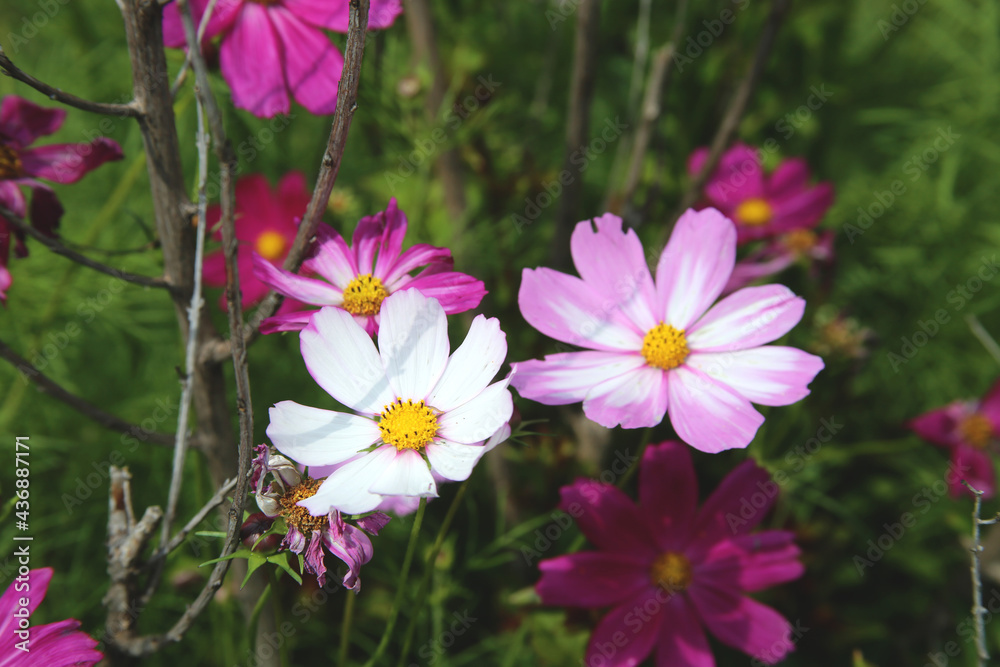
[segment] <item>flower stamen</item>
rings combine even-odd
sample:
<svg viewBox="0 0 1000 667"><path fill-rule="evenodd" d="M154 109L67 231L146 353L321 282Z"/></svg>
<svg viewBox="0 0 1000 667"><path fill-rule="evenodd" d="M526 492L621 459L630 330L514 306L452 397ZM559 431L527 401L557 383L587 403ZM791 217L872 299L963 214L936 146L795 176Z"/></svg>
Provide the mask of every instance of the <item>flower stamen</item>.
<svg viewBox="0 0 1000 667"><path fill-rule="evenodd" d="M817 242L817 234L811 230L802 229L793 230L784 235L783 240L786 247L791 251L800 255L805 253L814 247Z"/></svg>
<svg viewBox="0 0 1000 667"><path fill-rule="evenodd" d="M959 424L958 429L961 436L965 441L977 448L982 449L986 447L993 435L993 426L989 419L979 413L972 413L963 419Z"/></svg>
<svg viewBox="0 0 1000 667"><path fill-rule="evenodd" d="M404 400L400 398L386 406L380 416L379 427L384 442L395 446L398 450L409 449L420 451L432 441L437 432L438 422L436 413L422 401L414 402L410 399Z"/></svg>
<svg viewBox="0 0 1000 667"><path fill-rule="evenodd" d="M307 478L300 483L290 488L279 500L281 507L280 513L288 525L297 529L305 535L310 535L312 531L317 530L321 531L327 528L329 524L328 515L313 516L308 510L297 503L316 494L323 480Z"/></svg>
<svg viewBox="0 0 1000 667"><path fill-rule="evenodd" d="M282 258L287 248L287 242L285 237L277 231L265 231L258 236L255 243L255 249L260 256L269 261L273 262Z"/></svg>
<svg viewBox="0 0 1000 667"><path fill-rule="evenodd" d="M684 591L691 583L693 576L693 571L689 560L682 554L674 552L666 552L657 557L650 570L650 577L653 584L661 587L671 593L678 593Z"/></svg>
<svg viewBox="0 0 1000 667"><path fill-rule="evenodd" d="M0 143L0 180L17 178L23 174L23 167L17 152L13 149Z"/></svg>
<svg viewBox="0 0 1000 667"><path fill-rule="evenodd" d="M378 314L383 300L388 296L388 292L382 283L380 279L370 274L361 274L352 280L343 293L343 308L353 315L373 316Z"/></svg>
<svg viewBox="0 0 1000 667"><path fill-rule="evenodd" d="M641 352L648 365L665 370L669 370L675 368L683 363L690 353L683 330L679 330L670 325L661 322L644 336Z"/></svg>
<svg viewBox="0 0 1000 667"><path fill-rule="evenodd" d="M752 198L744 201L739 204L735 212L735 216L739 222L746 225L755 226L763 225L771 221L773 215L773 211L770 204L764 199L760 198Z"/></svg>

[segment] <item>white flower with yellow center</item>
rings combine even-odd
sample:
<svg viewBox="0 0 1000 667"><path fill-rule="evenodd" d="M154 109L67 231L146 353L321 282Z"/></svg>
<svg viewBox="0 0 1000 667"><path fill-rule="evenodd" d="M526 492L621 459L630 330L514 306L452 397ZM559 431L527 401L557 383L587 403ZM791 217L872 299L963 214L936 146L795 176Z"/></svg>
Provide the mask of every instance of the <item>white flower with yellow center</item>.
<svg viewBox="0 0 1000 667"><path fill-rule="evenodd" d="M316 466L345 463L323 482L316 494L298 503L317 516L335 509L351 514L372 511L388 496L437 497L436 477L456 481L466 480L483 454L508 436L513 405L507 379L490 384L507 355L506 338L495 318L476 317L464 342L449 356L446 314L438 301L412 289L391 295L382 303L378 347L348 312L332 306L319 310L301 334L301 351L310 374L325 391L357 414L329 411L284 400L271 408L267 435L279 451L303 465Z"/></svg>

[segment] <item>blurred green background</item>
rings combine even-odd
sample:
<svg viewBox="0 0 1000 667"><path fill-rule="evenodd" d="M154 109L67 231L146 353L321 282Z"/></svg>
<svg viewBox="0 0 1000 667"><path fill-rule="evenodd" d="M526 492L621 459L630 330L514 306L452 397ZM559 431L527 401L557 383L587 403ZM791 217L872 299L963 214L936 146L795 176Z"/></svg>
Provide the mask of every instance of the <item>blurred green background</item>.
<svg viewBox="0 0 1000 667"><path fill-rule="evenodd" d="M962 648L948 665L975 665L973 645L958 633L971 605L968 564L971 501L932 492L947 470L946 453L906 432L904 420L955 399L980 397L1000 373L963 318L975 314L989 332L1000 336L1000 292L991 281L960 305L948 295L998 252L996 175L1000 169L1000 6L969 0L794 2L737 136L753 146L775 138L782 157L804 156L818 179L833 181L838 195L822 226L836 232L836 267L820 281L795 268L780 277L810 304L788 343L804 348L830 342L825 322L840 313L872 332L860 357L830 349L811 396L795 406L765 410L768 419L748 451L694 455L703 495L748 454L790 478L767 526L796 530L807 567L805 577L758 596L806 629L787 665L852 665L861 653L870 665L924 666L952 640ZM411 220L407 241L451 246L458 269L480 277L490 292L477 311L501 318L514 362L558 350L523 321L515 304L521 269L547 263L555 205L519 232L511 221L562 169L575 14L551 23L559 5L531 1L496 3L444 0L432 4L438 44L448 80L448 108L472 95L482 76L498 82L492 97L453 122L424 113L431 73L414 61L404 19L369 40L357 112L327 220L347 236L360 216L382 210L393 195ZM597 475L619 451L637 450L639 431L573 429L575 410L551 409L520 399L517 408L545 434L505 444L478 468L434 569L431 605L420 613L411 664L578 665L596 615L538 607L529 590L539 574L520 554L551 523L559 486L579 475ZM183 356L173 309L164 294L126 285L73 264L30 242L31 257L10 263L15 282L0 318L0 338L68 389L138 424L177 402ZM136 508L165 503L170 452L147 444L136 448L43 394L6 364L0 366L0 442L12 453L14 435L31 435L33 566L50 565L58 572L39 620L75 617L94 635L104 627L107 464L117 452L132 470ZM684 40L698 35L727 8L738 18L675 75L648 155L639 200L645 208L638 234L651 245L659 238L687 183L685 158L710 139L752 55L770 6L765 1L691 3ZM108 0L70 0L49 16L42 1L9 0L0 5L0 42L17 65L48 83L98 101L128 100L130 77L121 19ZM115 118L108 136L120 142L126 155L71 186L55 186L65 209L62 237L114 266L155 275L161 265L157 251L101 254L149 245L153 226L141 138L134 122ZM607 118L637 125L632 80L639 2L630 0L602 6L591 132L596 137ZM307 375L292 334L257 341L249 355L258 442L263 441L267 407L282 399L326 407L331 400ZM396 584L411 519L401 519L375 540L375 559L363 570L350 655L359 663L379 638ZM248 665L245 622L228 587L183 640L142 664ZM295 665L335 659L344 595L290 584L280 590ZM240 168L276 180L292 168L304 171L312 184L329 132L329 122L295 106L291 122ZM199 553L183 548L170 560L159 596L141 618L140 630L161 633L182 613L217 546L205 540ZM433 150L457 150L467 205L460 217L448 213L441 184L428 159L406 176L405 160L440 127L447 138ZM615 144L588 164L578 218L597 216L623 182L623 157ZM213 83L226 105L226 122L233 144L266 137L268 122L231 108L225 83L216 71ZM193 190L196 170L194 103L189 83L175 104L185 164ZM919 520L861 575L854 561L906 511ZM180 516L188 516L214 493L207 472L192 453ZM904 365L889 360L942 307L952 318ZM102 119L73 109L53 142L87 141ZM860 236L846 231L898 179L906 189ZM653 49L670 40L674 3L656 2L648 32ZM452 484L429 506L419 556L428 549L455 490ZM795 455L826 419L844 426L813 455ZM12 575L13 519L0 526L0 558L4 587ZM446 649L438 642L457 611L478 619ZM3 76L0 95L17 94L46 105L45 97ZM920 169L911 160L932 148L941 131L955 140ZM741 665L749 659L712 641L719 665ZM571 527L543 555L562 554L579 534ZM800 110L815 88L828 100L807 114ZM992 651L1000 651L1000 622L986 626ZM455 318L453 340L460 340L474 312ZM3 499L12 496L11 464L0 475ZM1000 563L1000 549L987 545L986 562ZM206 302L225 330L213 291ZM926 514L914 496L931 488ZM174 431L174 411L156 429ZM168 52L173 72L181 64L181 52ZM654 433L654 443L670 434L666 424ZM986 598L1000 583L986 578Z"/></svg>

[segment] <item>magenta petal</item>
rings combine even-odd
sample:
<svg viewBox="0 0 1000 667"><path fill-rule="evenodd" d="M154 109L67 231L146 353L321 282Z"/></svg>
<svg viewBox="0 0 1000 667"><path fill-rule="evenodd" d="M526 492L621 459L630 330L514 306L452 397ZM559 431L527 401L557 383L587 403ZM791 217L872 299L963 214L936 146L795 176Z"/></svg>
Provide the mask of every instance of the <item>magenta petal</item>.
<svg viewBox="0 0 1000 667"><path fill-rule="evenodd" d="M28 662L21 662L15 658L11 664L5 661L0 664L9 665L35 665L47 667L91 667L103 659L103 654L95 648L99 642L80 630L80 622L74 619L68 619L58 622L33 626L31 630L30 653ZM19 655L20 651L12 648L12 654Z"/></svg>
<svg viewBox="0 0 1000 667"><path fill-rule="evenodd" d="M45 234L52 237L56 236L55 230L58 226L64 210L55 192L48 186L33 179L19 179L33 189L30 207L30 217L32 225Z"/></svg>
<svg viewBox="0 0 1000 667"><path fill-rule="evenodd" d="M795 195L809 187L810 172L806 161L801 158L790 158L784 160L776 167L767 180L766 187L768 201L772 202Z"/></svg>
<svg viewBox="0 0 1000 667"><path fill-rule="evenodd" d="M386 274L378 273L378 277L391 289L400 289L405 283L401 282L404 278L408 278L408 273L422 266L429 265L437 265L444 262L452 262L450 250L423 244L416 244L400 254L398 258L384 267ZM378 267L383 271L381 260ZM450 270L449 263L446 270Z"/></svg>
<svg viewBox="0 0 1000 667"><path fill-rule="evenodd" d="M266 335L279 332L288 331L299 331L306 327L317 310L306 310L272 316L264 320L260 326L260 332Z"/></svg>
<svg viewBox="0 0 1000 667"><path fill-rule="evenodd" d="M348 29L349 17L349 7L347 2L330 2L330 0L283 0L283 4L291 11L302 19L316 26L337 32L346 33ZM373 0L370 5L368 25L369 30L382 29L390 26L402 11L400 0Z"/></svg>
<svg viewBox="0 0 1000 667"><path fill-rule="evenodd" d="M681 551L689 537L692 521L695 517L698 494L697 480L688 448L679 442L669 441L656 445L651 445L645 450L639 472L639 507L646 519L653 537L662 551Z"/></svg>
<svg viewBox="0 0 1000 667"><path fill-rule="evenodd" d="M88 144L54 144L22 151L20 155L25 174L63 184L74 183L90 171L109 161L121 160L123 156L121 148L117 142L106 138L100 138Z"/></svg>
<svg viewBox="0 0 1000 667"><path fill-rule="evenodd" d="M12 283L12 278L6 266L0 263L0 302L5 302L7 297L6 293L9 289Z"/></svg>
<svg viewBox="0 0 1000 667"><path fill-rule="evenodd" d="M695 576L712 582L720 588L753 592L796 579L804 573L804 567L799 560L800 550L794 543L794 534L786 531L766 531L758 533L743 535L720 541L700 555L701 562L695 566Z"/></svg>
<svg viewBox="0 0 1000 667"><path fill-rule="evenodd" d="M753 403L771 406L790 405L802 399L810 393L808 386L824 366L823 359L795 348L769 345L750 349L721 353L691 353L685 363L729 387Z"/></svg>
<svg viewBox="0 0 1000 667"><path fill-rule="evenodd" d="M780 489L767 472L752 460L747 460L730 472L708 498L701 508L695 521L698 531L695 537L695 547L711 546L720 540L747 534L761 522L774 503Z"/></svg>
<svg viewBox="0 0 1000 667"><path fill-rule="evenodd" d="M418 277L407 283L405 289L416 289L426 296L437 299L441 304L447 314L453 314L467 311L477 307L487 292L482 281L463 273L457 272L445 272Z"/></svg>
<svg viewBox="0 0 1000 667"><path fill-rule="evenodd" d="M713 203L728 207L732 207L748 199L764 197L764 176L757 150L743 144L736 144L724 153L716 170L712 175L705 187L705 194Z"/></svg>
<svg viewBox="0 0 1000 667"><path fill-rule="evenodd" d="M715 667L715 661L703 629L691 604L684 595L676 595L668 600L663 606L660 636L656 652L656 667Z"/></svg>
<svg viewBox="0 0 1000 667"><path fill-rule="evenodd" d="M63 109L42 107L17 95L6 95L0 103L0 135L12 148L19 149L27 147L40 137L52 134L60 128L65 119L66 113Z"/></svg>
<svg viewBox="0 0 1000 667"><path fill-rule="evenodd" d="M252 256L254 277L279 293L307 304L322 306L332 305L339 306L343 303L343 296L341 291L328 283L311 278L300 276L277 267L253 251Z"/></svg>
<svg viewBox="0 0 1000 667"><path fill-rule="evenodd" d="M396 197L391 197L385 212L381 214L384 218L385 226L383 231L377 258L374 268L374 276L384 276L388 275L392 266L399 260L403 242L408 226L408 221L405 214L399 209Z"/></svg>
<svg viewBox="0 0 1000 667"><path fill-rule="evenodd" d="M1000 380L997 380L980 402L978 412L990 421L993 426L994 435L1000 437Z"/></svg>
<svg viewBox="0 0 1000 667"><path fill-rule="evenodd" d="M358 527L370 534L377 536L380 531L391 521L392 518L382 512L375 512L367 516L362 517L357 520Z"/></svg>
<svg viewBox="0 0 1000 667"><path fill-rule="evenodd" d="M752 440L765 418L753 408L749 401L734 390L692 367L683 365L667 373L668 397L668 410L671 422L680 438L700 451L715 453L726 449L746 447Z"/></svg>
<svg viewBox="0 0 1000 667"><path fill-rule="evenodd" d="M534 588L545 605L593 608L614 605L650 586L649 564L629 554L611 554L600 552L574 553L543 561L538 564L542 577Z"/></svg>
<svg viewBox="0 0 1000 667"><path fill-rule="evenodd" d="M27 607L32 614L45 597L54 572L53 568L40 568L29 571L27 579L28 589L24 591L15 591L14 581L9 585L0 599L0 638L11 636L16 628L17 621L13 615L16 608L19 604L19 598L25 597L29 600Z"/></svg>
<svg viewBox="0 0 1000 667"><path fill-rule="evenodd" d="M616 487L593 480L580 478L571 485L560 488L561 498L559 508L573 517L588 540L602 551L627 554L651 560L659 553L642 516L637 508L624 492Z"/></svg>
<svg viewBox="0 0 1000 667"><path fill-rule="evenodd" d="M516 370L511 379L511 384L521 396L548 405L560 405L583 401L592 389L607 380L633 371L646 364L640 354L631 355L614 352L592 351L550 354L543 360L532 360L512 364Z"/></svg>
<svg viewBox="0 0 1000 667"><path fill-rule="evenodd" d="M238 107L249 111L259 117L271 117L279 113L287 113L291 107L282 64L285 58L269 17L269 9L258 3L245 2L235 20L231 32L222 43L220 51L220 64L222 72L232 91L233 102Z"/></svg>
<svg viewBox="0 0 1000 667"><path fill-rule="evenodd" d="M586 417L610 429L620 424L624 428L639 428L655 426L661 422L666 413L668 400L666 373L660 369L645 365L607 380L592 388L583 403L583 409Z"/></svg>
<svg viewBox="0 0 1000 667"><path fill-rule="evenodd" d="M687 592L697 609L704 624L714 636L727 645L742 651L766 664L775 664L795 648L791 638L791 625L775 610L751 599L731 592L725 592L697 580Z"/></svg>
<svg viewBox="0 0 1000 667"><path fill-rule="evenodd" d="M326 224L321 223L317 226L315 246L311 257L302 265L305 270L317 273L341 290L345 289L360 273L353 253L339 233L334 230Z"/></svg>
<svg viewBox="0 0 1000 667"><path fill-rule="evenodd" d="M217 35L229 29L235 19L237 12L243 4L245 0L217 0L211 16L203 34L203 41L207 42ZM176 48L186 47L187 43L185 33L176 2L171 2L164 7L163 14L163 30L164 44L169 47ZM209 0L189 0L196 31L202 20Z"/></svg>
<svg viewBox="0 0 1000 667"><path fill-rule="evenodd" d="M723 299L700 318L687 335L689 346L693 351L710 352L741 350L756 347L776 340L792 329L802 318L806 302L782 285L774 284L741 289Z"/></svg>
<svg viewBox="0 0 1000 667"><path fill-rule="evenodd" d="M957 422L955 418L956 414L956 407L962 407L957 403L952 403L947 406L929 411L909 421L907 425L916 434L923 439L942 446L951 447L956 444L956 436Z"/></svg>
<svg viewBox="0 0 1000 667"><path fill-rule="evenodd" d="M834 197L834 190L832 184L824 182L780 201L773 202L773 212L774 218L771 224L774 232L784 232L794 229L811 228L819 222L833 203Z"/></svg>
<svg viewBox="0 0 1000 667"><path fill-rule="evenodd" d="M313 114L330 114L335 110L339 83L342 73L344 61L342 54L330 41L328 37L317 29L303 22L281 4L268 7L268 12L284 53L284 67L287 83L295 99Z"/></svg>
<svg viewBox="0 0 1000 667"><path fill-rule="evenodd" d="M995 470L993 460L986 452L964 444L958 444L953 451L952 460L952 468L946 476L953 496L972 495L970 491L961 483L963 479L977 490L984 492L984 498L992 498L995 494Z"/></svg>
<svg viewBox="0 0 1000 667"><path fill-rule="evenodd" d="M666 597L660 589L648 588L609 611L600 621L590 637L584 664L590 667L636 667L651 653L661 630L662 624L661 604L657 606L657 591L661 591L661 596ZM657 611L650 615L641 616L647 606L656 607Z"/></svg>
<svg viewBox="0 0 1000 667"><path fill-rule="evenodd" d="M373 548L370 538L362 531L342 521L339 517L331 520L332 527L323 533L323 542L327 549L345 563L349 567L343 579L344 588L357 592L361 589L359 577L360 567L371 560L373 553Z"/></svg>

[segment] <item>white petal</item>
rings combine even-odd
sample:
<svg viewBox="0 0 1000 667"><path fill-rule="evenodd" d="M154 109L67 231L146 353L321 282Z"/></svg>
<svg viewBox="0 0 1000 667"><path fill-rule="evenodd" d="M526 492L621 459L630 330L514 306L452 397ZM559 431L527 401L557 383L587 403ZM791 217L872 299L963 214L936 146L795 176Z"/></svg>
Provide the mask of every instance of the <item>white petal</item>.
<svg viewBox="0 0 1000 667"><path fill-rule="evenodd" d="M462 481L467 479L478 461L488 450L484 445L469 445L456 443L445 439L438 439L426 447L427 456L435 473L449 480L456 481Z"/></svg>
<svg viewBox="0 0 1000 667"><path fill-rule="evenodd" d="M302 356L312 377L325 391L342 404L359 412L373 415L381 412L385 406L396 398L391 392L378 352L370 338L349 313L335 307L325 307L316 312L300 336Z"/></svg>
<svg viewBox="0 0 1000 667"><path fill-rule="evenodd" d="M356 514L373 510L382 502L383 496L370 492L370 488L382 474L396 455L396 448L390 445L385 445L341 467L324 481L315 495L300 502L299 505L304 507L314 515L320 515L335 509L348 514Z"/></svg>
<svg viewBox="0 0 1000 667"><path fill-rule="evenodd" d="M380 311L381 320L378 336L379 348L385 373L396 397L417 400L425 398L441 376L447 363L449 348L446 315L438 300L426 297L416 290L405 290L391 295L383 301Z"/></svg>
<svg viewBox="0 0 1000 667"><path fill-rule="evenodd" d="M468 444L482 442L491 436L505 423L509 421L513 411L512 397L507 387L511 378L509 377L488 387L476 397L453 410L442 414L439 418L438 434L443 437L462 444Z"/></svg>
<svg viewBox="0 0 1000 667"><path fill-rule="evenodd" d="M503 363L507 352L506 335L500 330L499 321L495 318L486 318L479 314L473 321L465 341L457 348L448 361L445 371L427 399L427 404L441 411L451 410L479 394L492 380Z"/></svg>
<svg viewBox="0 0 1000 667"><path fill-rule="evenodd" d="M332 465L349 459L378 440L380 431L376 423L364 417L300 405L292 401L282 401L269 410L270 422L266 430L267 436L279 451L299 463L306 465Z"/></svg>
<svg viewBox="0 0 1000 667"><path fill-rule="evenodd" d="M437 497L436 484L425 460L415 450L402 450L397 452L381 475L370 487L370 492L388 496L402 496Z"/></svg>

